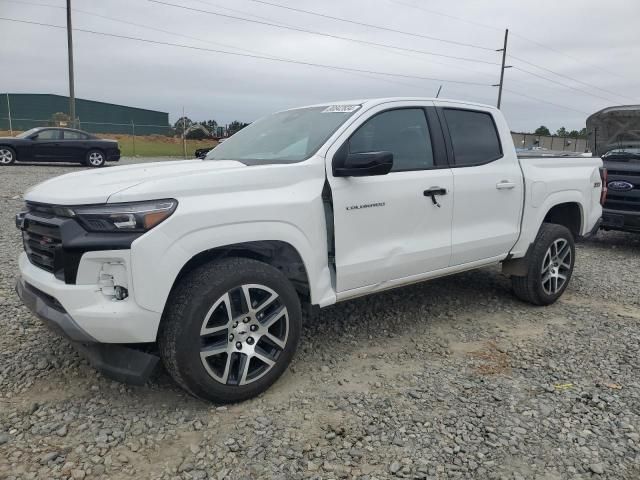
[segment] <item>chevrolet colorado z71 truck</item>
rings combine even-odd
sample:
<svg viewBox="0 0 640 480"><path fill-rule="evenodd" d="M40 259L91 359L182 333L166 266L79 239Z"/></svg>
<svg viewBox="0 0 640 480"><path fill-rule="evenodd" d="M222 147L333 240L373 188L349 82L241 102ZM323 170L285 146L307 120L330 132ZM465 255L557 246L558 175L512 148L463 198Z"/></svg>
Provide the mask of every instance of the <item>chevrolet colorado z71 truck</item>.
<svg viewBox="0 0 640 480"><path fill-rule="evenodd" d="M596 230L601 214L600 158L517 158L507 123L496 108L470 103L420 98L390 98L325 104L279 112L255 122L209 152L204 160L160 162L73 173L51 179L25 192L26 210L15 218L25 240L16 292L33 312L72 341L102 371L115 378L143 382L160 358L175 381L193 395L217 402L236 402L262 393L283 373L295 353L301 332L302 306L324 306L407 284L501 263L518 297L536 305L549 305L560 297L570 281L575 261L574 239Z"/></svg>

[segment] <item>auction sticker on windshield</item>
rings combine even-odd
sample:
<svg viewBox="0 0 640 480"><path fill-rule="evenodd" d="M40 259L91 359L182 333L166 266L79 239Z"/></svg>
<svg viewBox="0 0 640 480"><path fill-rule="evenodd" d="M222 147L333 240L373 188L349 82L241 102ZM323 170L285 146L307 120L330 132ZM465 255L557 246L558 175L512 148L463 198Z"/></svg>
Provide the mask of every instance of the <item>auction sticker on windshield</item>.
<svg viewBox="0 0 640 480"><path fill-rule="evenodd" d="M351 113L355 111L360 108L360 105L331 105L326 108L326 109L321 112L323 113Z"/></svg>

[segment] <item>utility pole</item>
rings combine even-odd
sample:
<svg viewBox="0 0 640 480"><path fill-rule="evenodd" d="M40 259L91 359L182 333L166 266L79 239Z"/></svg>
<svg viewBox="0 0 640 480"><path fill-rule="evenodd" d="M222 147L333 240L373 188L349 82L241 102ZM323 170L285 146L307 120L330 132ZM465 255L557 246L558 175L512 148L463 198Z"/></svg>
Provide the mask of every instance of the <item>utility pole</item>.
<svg viewBox="0 0 640 480"><path fill-rule="evenodd" d="M135 129L135 124L133 120L131 121L132 127L132 136L133 150L133 154L134 158L136 156L136 152L135 137L136 136Z"/></svg>
<svg viewBox="0 0 640 480"><path fill-rule="evenodd" d="M10 135L13 136L12 123L11 108L10 104L9 93L7 93L6 96L7 107Z"/></svg>
<svg viewBox="0 0 640 480"><path fill-rule="evenodd" d="M505 69L512 67L505 65L506 61L508 38L509 31L507 28L505 31L504 44L503 49L495 50L502 53L501 73L500 78L500 83L497 85L493 85L499 87L499 90L497 103L497 107L499 110L501 106L503 87L504 81L504 77Z"/></svg>
<svg viewBox="0 0 640 480"><path fill-rule="evenodd" d="M442 86L441 84L437 92L436 97L437 98L439 98L440 92L441 94Z"/></svg>
<svg viewBox="0 0 640 480"><path fill-rule="evenodd" d="M185 159L187 158L186 143L186 134L185 136L186 130L186 125L185 110L183 105L182 125L183 123L182 133L183 153L183 158Z"/></svg>
<svg viewBox="0 0 640 480"><path fill-rule="evenodd" d="M72 128L75 127L76 120L75 103L74 78L73 55L72 21L71 14L71 0L66 0L67 12L67 32L68 54L69 85L69 115L71 119Z"/></svg>

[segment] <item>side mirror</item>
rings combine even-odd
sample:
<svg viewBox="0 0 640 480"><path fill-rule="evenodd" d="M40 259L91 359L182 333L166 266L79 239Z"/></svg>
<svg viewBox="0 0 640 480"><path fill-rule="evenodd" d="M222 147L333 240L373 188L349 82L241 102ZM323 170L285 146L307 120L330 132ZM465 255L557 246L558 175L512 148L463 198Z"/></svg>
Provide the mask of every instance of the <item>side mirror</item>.
<svg viewBox="0 0 640 480"><path fill-rule="evenodd" d="M336 154L333 160L333 175L336 177L355 177L385 175L389 173L393 166L393 153L385 151L360 153L347 153L342 147Z"/></svg>

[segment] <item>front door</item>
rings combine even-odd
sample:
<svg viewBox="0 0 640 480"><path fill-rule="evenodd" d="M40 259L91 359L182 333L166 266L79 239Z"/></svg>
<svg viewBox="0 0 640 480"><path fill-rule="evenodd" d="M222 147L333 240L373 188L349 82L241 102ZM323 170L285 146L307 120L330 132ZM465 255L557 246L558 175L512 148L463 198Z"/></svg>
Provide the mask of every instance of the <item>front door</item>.
<svg viewBox="0 0 640 480"><path fill-rule="evenodd" d="M441 102L440 117L448 133L449 144L453 159L453 176L455 187L452 229L452 252L451 265L456 266L506 256L518 239L523 205L523 176L511 140L510 131L503 119L494 117L490 109L459 107L454 103Z"/></svg>
<svg viewBox="0 0 640 480"><path fill-rule="evenodd" d="M434 107L427 101L422 108L397 102L386 106L379 106L349 128L339 142L330 149L327 159L329 180L332 192L334 211L336 280L338 293L446 268L451 257L451 224L453 201L453 174L446 162L446 154ZM393 169L387 175L362 177L333 177L331 170L332 155L346 142L349 154L387 151L393 153Z"/></svg>
<svg viewBox="0 0 640 480"><path fill-rule="evenodd" d="M61 139L60 141L61 134L60 130L54 129L46 129L38 132L36 136L31 138L33 138L32 151L34 160L49 161L61 160L60 147Z"/></svg>

